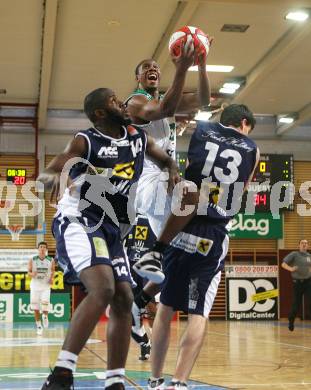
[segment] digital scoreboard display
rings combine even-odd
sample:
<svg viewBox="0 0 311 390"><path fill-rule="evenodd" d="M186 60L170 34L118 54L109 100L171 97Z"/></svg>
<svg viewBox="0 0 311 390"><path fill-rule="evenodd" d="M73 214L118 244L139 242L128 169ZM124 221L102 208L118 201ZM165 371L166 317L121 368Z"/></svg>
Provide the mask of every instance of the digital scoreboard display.
<svg viewBox="0 0 311 390"><path fill-rule="evenodd" d="M280 200L283 200L286 188L289 184L288 182L293 183L294 178L293 169L293 155L273 154L262 154L254 175L252 182L249 188L249 192L254 192L254 201L256 212L270 212L270 199L271 189L273 185L281 181L287 182L282 186L282 190L280 196ZM242 204L242 211L244 210L246 201L246 195L245 193ZM293 201L288 207L284 208L286 210L294 210Z"/></svg>
<svg viewBox="0 0 311 390"><path fill-rule="evenodd" d="M7 168L7 172L6 176L7 178L7 182L11 182L12 184L19 185L24 185L26 182L26 176L27 172L26 169L16 168Z"/></svg>
<svg viewBox="0 0 311 390"><path fill-rule="evenodd" d="M254 191L253 198L256 212L270 212L270 199L271 187L278 182L283 181L293 183L294 178L293 169L293 155L275 154L262 154L250 186L250 193ZM176 161L179 168L181 177L184 177L186 168L187 154L186 152L176 152ZM245 211L246 199L248 194L246 192L243 198L241 212ZM293 202L284 210L294 210ZM280 201L284 196L286 184L281 192ZM262 190L256 193L258 188Z"/></svg>

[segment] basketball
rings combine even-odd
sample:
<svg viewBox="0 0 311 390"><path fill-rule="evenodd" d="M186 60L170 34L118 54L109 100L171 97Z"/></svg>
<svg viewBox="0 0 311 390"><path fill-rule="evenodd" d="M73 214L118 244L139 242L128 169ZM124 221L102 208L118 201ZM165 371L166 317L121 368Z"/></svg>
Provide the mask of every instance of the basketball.
<svg viewBox="0 0 311 390"><path fill-rule="evenodd" d="M209 43L208 36L200 29L196 27L190 26L184 26L172 34L169 41L169 51L171 55L175 57L180 55L180 51L183 43L184 45L188 40L192 38L194 43L194 48L196 52L195 56L194 65L198 65L198 55L205 52L207 56L209 49Z"/></svg>

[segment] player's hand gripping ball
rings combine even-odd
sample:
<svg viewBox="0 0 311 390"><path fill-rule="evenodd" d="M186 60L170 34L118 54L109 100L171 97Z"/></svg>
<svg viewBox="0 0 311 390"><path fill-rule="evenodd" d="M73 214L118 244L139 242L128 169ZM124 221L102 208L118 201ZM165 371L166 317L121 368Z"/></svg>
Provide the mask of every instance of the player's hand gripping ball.
<svg viewBox="0 0 311 390"><path fill-rule="evenodd" d="M185 26L172 34L169 41L169 50L170 54L174 57L178 57L180 55L182 46L187 44L189 41L193 40L194 47L195 53L194 65L198 65L199 61L198 57L203 54L208 55L210 45L209 38L203 31L196 27L189 26Z"/></svg>

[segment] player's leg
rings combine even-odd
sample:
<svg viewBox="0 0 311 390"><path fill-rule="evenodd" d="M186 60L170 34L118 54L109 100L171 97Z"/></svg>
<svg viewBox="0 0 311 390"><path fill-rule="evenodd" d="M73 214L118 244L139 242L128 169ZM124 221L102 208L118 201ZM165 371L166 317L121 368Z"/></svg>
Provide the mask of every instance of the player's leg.
<svg viewBox="0 0 311 390"><path fill-rule="evenodd" d="M292 305L288 318L289 321L288 325L288 329L291 331L295 330L294 329L294 322L302 302L303 292L303 284L298 280L294 280L293 283L293 298Z"/></svg>
<svg viewBox="0 0 311 390"><path fill-rule="evenodd" d="M131 310L133 300L133 296L130 283L126 282L116 282L115 294L110 304L109 321L107 331L107 340L108 352L107 356L106 389L113 385L124 383L125 365L128 353L129 347L132 321Z"/></svg>
<svg viewBox="0 0 311 390"><path fill-rule="evenodd" d="M179 349L176 367L171 384L169 385L168 389L186 389L188 380L191 372L202 346L205 333L206 322L213 304L221 278L221 270L223 266L224 259L227 253L229 241L225 231L220 228L209 226L194 225L192 229L193 235L199 236L196 245L196 251L191 254L184 254L188 261L188 285L183 288L187 290L187 311L189 315L187 325L184 333L180 341Z"/></svg>
<svg viewBox="0 0 311 390"><path fill-rule="evenodd" d="M170 325L174 312L172 307L160 303L157 311L153 327L152 338L151 361L152 375L148 382L148 388L152 388L157 389L164 388L164 380L162 376L164 363L168 348L169 344L170 336Z"/></svg>
<svg viewBox="0 0 311 390"><path fill-rule="evenodd" d="M165 387L164 379L162 376L165 359L169 344L170 334L170 325L172 317L176 308L181 309L185 309L187 306L187 292L185 286L187 287L187 274L184 272L180 272L180 259L183 251L171 247L164 258L165 272L165 280L163 284L160 297L160 301L155 318L152 333L152 340L151 359L152 375L148 381L148 389L164 389ZM184 308L184 302L186 302L185 306Z"/></svg>
<svg viewBox="0 0 311 390"><path fill-rule="evenodd" d="M104 264L99 264L87 268L81 271L80 276L81 281L88 291L87 295L75 311L72 318L61 352L60 352L53 371L42 388L42 390L51 389L66 389L70 390L73 382L72 374L75 370L79 354L86 343L91 334L104 311L113 298L115 285L112 267Z"/></svg>
<svg viewBox="0 0 311 390"><path fill-rule="evenodd" d="M205 333L205 330L207 319L200 315L189 314L187 326L181 338L179 346L179 351L176 366L175 372L173 380L178 381L183 383L187 382L202 345Z"/></svg>
<svg viewBox="0 0 311 390"><path fill-rule="evenodd" d="M34 312L34 316L36 325L36 330L38 335L42 335L43 331L40 315L40 291L35 289L31 288L30 293L30 301L31 307Z"/></svg>
<svg viewBox="0 0 311 390"><path fill-rule="evenodd" d="M153 295L149 296L143 289L145 282L146 281L133 271L132 275L137 285L133 291L135 299L132 308L133 325L132 328L132 337L140 346L141 353L140 360L147 360L150 355L151 343L142 320L142 315L146 312L145 307L153 298ZM136 219L136 223L132 230L130 235L131 237L128 241L127 250L128 258L129 258L132 270L134 264L140 259L142 255L151 249L156 239L156 237L152 230L147 217L139 214Z"/></svg>
<svg viewBox="0 0 311 390"><path fill-rule="evenodd" d="M44 328L48 328L49 325L48 316L50 304L50 287L49 287L42 291L41 297L41 301L42 319L42 323Z"/></svg>

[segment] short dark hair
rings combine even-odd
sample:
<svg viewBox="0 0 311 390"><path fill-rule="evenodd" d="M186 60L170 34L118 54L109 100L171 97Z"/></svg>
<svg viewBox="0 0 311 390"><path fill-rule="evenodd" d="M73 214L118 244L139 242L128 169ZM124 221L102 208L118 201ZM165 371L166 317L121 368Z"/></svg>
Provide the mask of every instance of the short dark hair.
<svg viewBox="0 0 311 390"><path fill-rule="evenodd" d="M149 58L151 59L145 59L139 62L135 69L135 75L136 77L139 73L139 69L144 62L149 61L153 61L153 59Z"/></svg>
<svg viewBox="0 0 311 390"><path fill-rule="evenodd" d="M247 123L247 124L251 126L251 129L253 129L256 123L256 121L253 114L246 105L240 104L231 104L225 108L221 114L220 121L220 123L224 125L225 126L229 126L240 127L242 119L246 119Z"/></svg>
<svg viewBox="0 0 311 390"><path fill-rule="evenodd" d="M47 242L43 241L42 241L38 243L38 247L39 249L40 245L44 245L47 249L48 247L48 246Z"/></svg>
<svg viewBox="0 0 311 390"><path fill-rule="evenodd" d="M93 124L96 120L95 110L101 107L102 107L103 102L106 95L109 90L109 88L98 88L87 94L84 100L84 111L87 116Z"/></svg>

